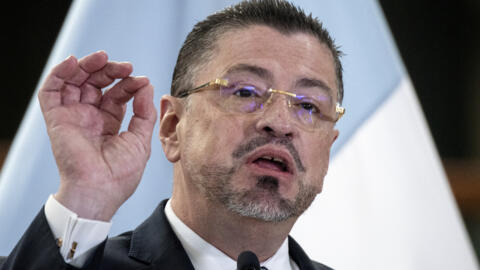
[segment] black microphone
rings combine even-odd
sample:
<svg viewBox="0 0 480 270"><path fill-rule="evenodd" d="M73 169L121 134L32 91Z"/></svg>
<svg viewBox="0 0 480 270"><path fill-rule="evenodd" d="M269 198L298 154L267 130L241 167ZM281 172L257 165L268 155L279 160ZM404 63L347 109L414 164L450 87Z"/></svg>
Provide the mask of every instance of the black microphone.
<svg viewBox="0 0 480 270"><path fill-rule="evenodd" d="M239 254L237 261L237 270L260 270L260 264L257 256L251 251L245 251Z"/></svg>

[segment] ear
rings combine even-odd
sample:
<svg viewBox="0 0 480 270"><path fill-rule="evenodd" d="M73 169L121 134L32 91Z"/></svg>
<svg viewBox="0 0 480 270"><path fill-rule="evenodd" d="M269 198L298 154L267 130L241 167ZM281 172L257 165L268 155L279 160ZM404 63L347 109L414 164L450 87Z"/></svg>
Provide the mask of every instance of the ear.
<svg viewBox="0 0 480 270"><path fill-rule="evenodd" d="M173 163L177 162L180 158L180 143L178 139L179 137L177 133L177 127L180 121L181 115L183 110L183 106L181 102L175 97L169 95L165 95L161 98L160 105L160 111L159 134L160 139L166 157L169 161Z"/></svg>

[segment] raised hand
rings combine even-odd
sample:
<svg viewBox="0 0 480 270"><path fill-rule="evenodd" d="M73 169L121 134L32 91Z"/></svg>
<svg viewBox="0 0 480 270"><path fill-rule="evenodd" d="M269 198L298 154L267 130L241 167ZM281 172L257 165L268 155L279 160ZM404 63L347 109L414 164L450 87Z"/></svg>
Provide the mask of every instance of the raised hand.
<svg viewBox="0 0 480 270"><path fill-rule="evenodd" d="M53 68L40 89L38 95L60 176L60 187L55 196L58 201L81 217L86 218L108 221L135 190L139 183L151 150L151 138L157 114L153 101L153 88L147 77L130 77L133 68L130 63L108 61L107 53L100 51L78 60L71 56ZM133 97L133 115L127 131L118 133L126 110L126 103ZM117 79L121 79L103 94L101 89L110 85Z"/></svg>

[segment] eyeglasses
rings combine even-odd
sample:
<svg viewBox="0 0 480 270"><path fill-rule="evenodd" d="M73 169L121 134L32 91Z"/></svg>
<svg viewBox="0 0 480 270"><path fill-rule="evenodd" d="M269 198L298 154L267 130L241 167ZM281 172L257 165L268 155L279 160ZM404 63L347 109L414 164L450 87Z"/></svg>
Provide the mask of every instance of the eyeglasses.
<svg viewBox="0 0 480 270"><path fill-rule="evenodd" d="M296 120L304 126L310 128L318 128L322 126L322 122L336 122L342 117L345 112L345 108L341 107L338 102L333 106L330 95L323 93L318 90L298 90L296 93L287 91L259 87L252 83L248 82L230 82L226 79L216 79L195 88L181 93L178 97L182 98L194 93L209 89L214 90L219 90L217 98L215 100L225 111L239 113L249 113L260 112L264 107L272 102L274 93L286 96L288 108Z"/></svg>

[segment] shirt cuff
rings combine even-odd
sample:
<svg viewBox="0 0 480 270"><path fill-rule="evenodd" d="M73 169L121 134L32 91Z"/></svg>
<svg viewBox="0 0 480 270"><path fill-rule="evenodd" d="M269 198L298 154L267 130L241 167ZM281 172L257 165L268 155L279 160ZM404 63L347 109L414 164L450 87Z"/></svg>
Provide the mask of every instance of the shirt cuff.
<svg viewBox="0 0 480 270"><path fill-rule="evenodd" d="M86 263L95 250L95 248L106 239L110 230L112 223L95 220L79 218L78 215L61 204L55 199L53 195L50 195L45 205L44 209L46 218L59 247L60 253L67 263L80 268Z"/></svg>

